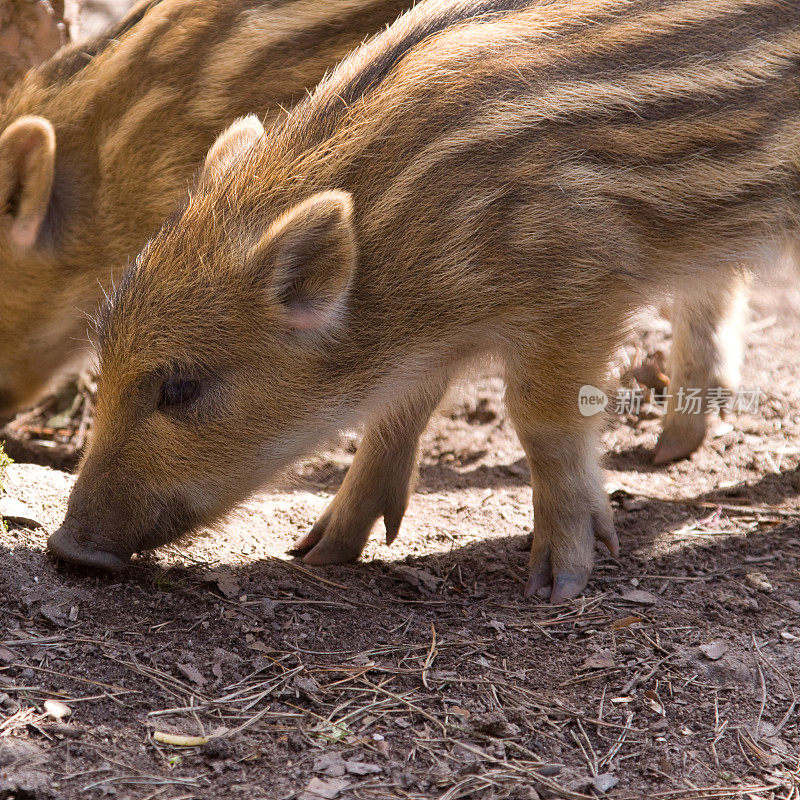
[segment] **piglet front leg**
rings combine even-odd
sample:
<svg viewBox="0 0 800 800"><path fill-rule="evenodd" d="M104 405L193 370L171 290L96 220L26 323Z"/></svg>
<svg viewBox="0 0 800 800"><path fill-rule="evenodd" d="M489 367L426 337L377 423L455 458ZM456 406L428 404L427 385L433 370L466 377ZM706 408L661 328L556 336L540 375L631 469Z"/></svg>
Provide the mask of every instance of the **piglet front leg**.
<svg viewBox="0 0 800 800"><path fill-rule="evenodd" d="M398 534L416 476L419 438L446 389L447 381L439 380L400 402L398 406L375 420L368 426L363 439L339 491L329 506L310 531L295 544L294 552L305 553L304 562L318 565L344 563L357 560L364 548L375 523L380 517L384 517L387 544L391 544Z"/></svg>
<svg viewBox="0 0 800 800"><path fill-rule="evenodd" d="M553 604L581 595L593 570L595 540L602 542L614 557L618 555L619 547L610 504L603 485L602 473L597 461L595 420L579 415L577 403L577 388L553 383L544 386L541 380L522 380L512 375L508 382L507 401L510 414L530 465L532 481L534 514L533 540L525 596L548 597Z"/></svg>

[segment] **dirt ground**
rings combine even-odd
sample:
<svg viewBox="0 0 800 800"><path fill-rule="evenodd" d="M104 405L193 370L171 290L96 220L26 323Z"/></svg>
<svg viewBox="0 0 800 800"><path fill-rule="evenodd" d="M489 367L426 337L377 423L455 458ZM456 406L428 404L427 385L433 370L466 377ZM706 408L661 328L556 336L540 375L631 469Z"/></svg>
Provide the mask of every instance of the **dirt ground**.
<svg viewBox="0 0 800 800"><path fill-rule="evenodd" d="M64 20L64 3L58 0L54 5L46 0L4 0L0 5L0 97L33 66L37 65L50 56L68 40L68 32Z"/></svg>
<svg viewBox="0 0 800 800"><path fill-rule="evenodd" d="M527 466L501 406L502 382L490 371L464 384L442 408L425 439L421 481L397 543L387 549L377 530L361 564L309 569L285 553L324 508L340 483L356 437L300 468L295 478L251 501L229 522L189 545L138 558L129 573L114 578L54 565L44 551L46 537L60 522L73 476L29 464L10 467L6 496L21 505L0 541L0 798L81 798L277 800L324 798L630 798L797 798L800 794L800 523L800 388L795 373L800 344L800 288L788 278L758 288L752 311L744 385L763 391L759 412L733 416L691 460L655 470L648 461L660 422L654 412L610 419L605 437L607 475L623 552L618 562L599 551L596 572L583 599L556 607L521 597L532 521ZM650 317L620 363L668 346L668 324ZM193 747L170 744L168 735L203 737Z"/></svg>
<svg viewBox="0 0 800 800"><path fill-rule="evenodd" d="M60 47L68 42L79 42L100 33L112 23L123 16L136 0L0 0L0 99L32 67L47 59Z"/></svg>

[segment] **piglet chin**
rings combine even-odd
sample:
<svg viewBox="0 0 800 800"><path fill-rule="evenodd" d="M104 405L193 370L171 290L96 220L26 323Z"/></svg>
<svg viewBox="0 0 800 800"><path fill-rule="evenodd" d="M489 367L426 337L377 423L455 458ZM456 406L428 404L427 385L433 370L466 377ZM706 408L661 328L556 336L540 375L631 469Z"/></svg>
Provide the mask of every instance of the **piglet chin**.
<svg viewBox="0 0 800 800"><path fill-rule="evenodd" d="M57 558L74 564L91 567L113 572L123 571L128 565L130 555L120 554L103 548L86 537L81 535L73 529L63 526L49 537L47 545L50 552Z"/></svg>

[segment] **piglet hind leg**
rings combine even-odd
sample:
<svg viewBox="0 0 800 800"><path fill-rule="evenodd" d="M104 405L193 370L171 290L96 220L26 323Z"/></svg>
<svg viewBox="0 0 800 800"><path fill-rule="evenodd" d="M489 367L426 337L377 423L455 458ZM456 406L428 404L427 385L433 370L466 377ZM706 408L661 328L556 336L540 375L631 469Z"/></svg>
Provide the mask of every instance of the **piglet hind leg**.
<svg viewBox="0 0 800 800"><path fill-rule="evenodd" d="M366 545L372 528L380 517L384 517L387 544L391 544L398 534L416 475L419 438L446 389L446 382L438 382L403 402L396 408L369 424L340 490L311 530L295 544L294 553L305 553L303 561L317 565L343 563L357 560Z"/></svg>
<svg viewBox="0 0 800 800"><path fill-rule="evenodd" d="M748 279L743 273L719 269L719 279L676 296L672 314L673 337L669 396L662 431L653 454L653 463L660 465L689 456L701 445L705 437L711 409L708 401L712 390L733 390L739 385L739 372L743 349L742 332L747 309Z"/></svg>
<svg viewBox="0 0 800 800"><path fill-rule="evenodd" d="M507 403L509 412L530 464L533 493L534 517L533 540L525 595L546 598L555 603L576 597L585 589L593 568L595 540L602 542L614 556L618 555L619 547L610 504L604 489L601 471L597 461L596 419L582 417L578 410L578 386L567 382L533 379L519 373L508 376Z"/></svg>

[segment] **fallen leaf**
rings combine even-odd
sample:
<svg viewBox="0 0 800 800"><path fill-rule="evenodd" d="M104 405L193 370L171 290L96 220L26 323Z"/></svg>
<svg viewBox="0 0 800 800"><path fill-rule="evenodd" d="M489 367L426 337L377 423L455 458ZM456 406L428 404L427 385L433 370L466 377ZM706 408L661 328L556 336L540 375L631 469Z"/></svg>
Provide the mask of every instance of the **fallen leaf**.
<svg viewBox="0 0 800 800"><path fill-rule="evenodd" d="M207 582L215 583L220 592L228 599L238 598L241 593L240 585L237 579L231 571L227 570L213 570L205 573L204 578Z"/></svg>
<svg viewBox="0 0 800 800"><path fill-rule="evenodd" d="M293 687L314 699L317 694L320 690L320 686L314 678L310 676L296 676L291 682Z"/></svg>
<svg viewBox="0 0 800 800"><path fill-rule="evenodd" d="M427 673L430 681L440 682L444 682L458 680L458 675L455 671L447 670L431 670Z"/></svg>
<svg viewBox="0 0 800 800"><path fill-rule="evenodd" d="M644 701L647 706L656 713L662 716L666 715L665 708L657 693L652 690L646 690L644 693Z"/></svg>
<svg viewBox="0 0 800 800"><path fill-rule="evenodd" d="M719 659L726 653L728 649L727 645L720 641L717 641L702 645L699 648L702 653L709 659L714 661Z"/></svg>
<svg viewBox="0 0 800 800"><path fill-rule="evenodd" d="M654 605L658 603L658 599L656 596L649 592L642 590L634 589L622 595L622 599L628 602L644 605Z"/></svg>
<svg viewBox="0 0 800 800"><path fill-rule="evenodd" d="M388 758L390 753L388 742L382 739L381 740L375 741L374 745L378 750L384 757Z"/></svg>
<svg viewBox="0 0 800 800"><path fill-rule="evenodd" d="M181 664L177 664L177 669L189 680L199 686L204 685L207 681L197 668L190 664Z"/></svg>
<svg viewBox="0 0 800 800"><path fill-rule="evenodd" d="M39 614L50 623L59 627L65 627L67 624L66 614L57 606L43 605L39 609Z"/></svg>
<svg viewBox="0 0 800 800"><path fill-rule="evenodd" d="M314 760L312 770L316 773L322 773L329 777L342 777L345 773L345 766L343 758L339 753L333 752L329 752L321 755Z"/></svg>
<svg viewBox="0 0 800 800"><path fill-rule="evenodd" d="M592 784L595 790L602 794L606 793L617 785L619 781L616 777L609 773L604 773L599 775L598 775L593 779Z"/></svg>
<svg viewBox="0 0 800 800"><path fill-rule="evenodd" d="M396 567L396 570L407 582L419 588L424 588L430 591L435 591L442 581L442 579L425 570L403 565Z"/></svg>
<svg viewBox="0 0 800 800"><path fill-rule="evenodd" d="M340 778L322 779L313 777L309 782L300 796L297 800L332 800L337 797L343 792L350 787L351 782Z"/></svg>
<svg viewBox="0 0 800 800"><path fill-rule="evenodd" d="M620 630L631 625L639 623L643 621L641 617L631 615L614 620L611 624L611 630Z"/></svg>
<svg viewBox="0 0 800 800"><path fill-rule="evenodd" d="M347 773L360 776L379 773L383 771L383 767L375 764L353 761L346 761L344 765Z"/></svg>
<svg viewBox="0 0 800 800"><path fill-rule="evenodd" d="M614 659L608 651L601 651L588 657L581 666L581 669L604 669L613 668L615 665Z"/></svg>

